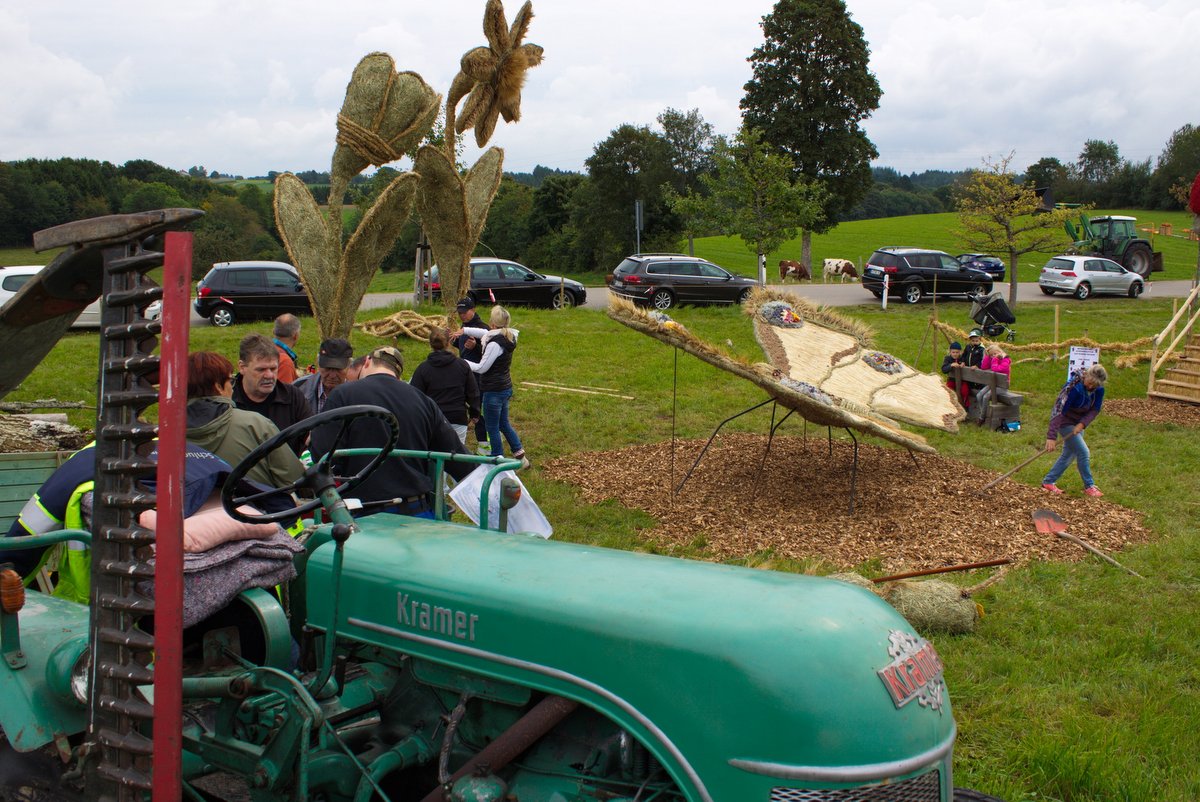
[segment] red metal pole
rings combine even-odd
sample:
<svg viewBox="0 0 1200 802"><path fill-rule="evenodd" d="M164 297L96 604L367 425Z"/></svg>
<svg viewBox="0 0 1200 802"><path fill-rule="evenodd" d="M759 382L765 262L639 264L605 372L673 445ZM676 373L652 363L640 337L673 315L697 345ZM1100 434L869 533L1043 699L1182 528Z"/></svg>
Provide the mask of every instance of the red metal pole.
<svg viewBox="0 0 1200 802"><path fill-rule="evenodd" d="M192 233L167 232L165 249L160 364L155 589L155 637L152 802L180 802L182 794L182 673L183 559L182 537L188 340L190 315L188 307L192 256Z"/></svg>

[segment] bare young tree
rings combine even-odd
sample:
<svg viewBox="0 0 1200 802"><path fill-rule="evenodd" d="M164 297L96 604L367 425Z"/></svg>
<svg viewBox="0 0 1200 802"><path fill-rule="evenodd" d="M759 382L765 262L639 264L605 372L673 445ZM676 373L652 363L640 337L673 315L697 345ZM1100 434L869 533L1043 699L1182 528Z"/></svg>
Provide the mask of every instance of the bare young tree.
<svg viewBox="0 0 1200 802"><path fill-rule="evenodd" d="M1006 255L1009 265L1009 302L1012 306L1017 301L1018 258L1030 252L1056 252L1070 245L1063 224L1078 213L1079 209L1058 209L1039 212L1041 201L1033 186L1019 182L1010 168L1013 153L997 161L984 160L985 169L973 172L969 180L956 191L956 206L962 228L955 233L967 244L969 250Z"/></svg>

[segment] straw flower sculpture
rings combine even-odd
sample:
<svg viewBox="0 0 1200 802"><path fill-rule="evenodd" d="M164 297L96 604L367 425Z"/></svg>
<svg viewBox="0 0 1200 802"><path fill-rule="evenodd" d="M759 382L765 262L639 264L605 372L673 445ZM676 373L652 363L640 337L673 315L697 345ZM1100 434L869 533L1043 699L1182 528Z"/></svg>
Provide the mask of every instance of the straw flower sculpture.
<svg viewBox="0 0 1200 802"><path fill-rule="evenodd" d="M418 155L416 168L423 178L416 203L440 271L443 303L449 311L470 285L469 260L481 234L487 214L502 177L503 151L494 147L485 152L462 180L453 162L458 135L473 125L476 144L483 148L491 138L499 115L509 122L519 121L521 93L527 70L543 62L543 48L535 44L522 44L533 16L531 2L524 2L509 28L501 0L487 0L482 26L488 45L474 48L465 54L447 97L445 146L443 152L426 145ZM456 117L458 104L464 99L461 115Z"/></svg>
<svg viewBox="0 0 1200 802"><path fill-rule="evenodd" d="M461 70L452 83L447 102L447 126L459 134L474 125L476 143L481 148L490 140L499 115L510 123L520 120L520 99L526 71L543 61L543 48L535 44L522 44L533 16L531 3L526 1L517 14L510 29L507 25L501 0L488 0L482 26L489 45L473 48L464 55L460 64ZM460 117L452 124L455 106L466 95L466 100Z"/></svg>
<svg viewBox="0 0 1200 802"><path fill-rule="evenodd" d="M370 53L354 69L338 119L327 209L323 212L306 186L292 173L277 178L274 199L276 222L290 257L307 286L322 338L348 336L371 278L396 241L415 204L441 270L444 302L450 308L469 286L469 259L479 238L502 175L503 151L491 147L466 174L455 162L457 134L474 124L476 141L482 147L492 135L498 115L511 122L519 119L520 94L526 70L542 61L542 47L522 43L532 17L531 3L526 2L508 28L501 0L488 0L483 21L488 44L465 53L447 101L445 150L419 144L429 139L442 99L416 72L398 71L387 53ZM414 171L401 172L365 211L357 228L343 244L342 217L343 198L353 179L370 165L383 166L414 153ZM453 121L456 106L465 96L466 102L457 126Z"/></svg>

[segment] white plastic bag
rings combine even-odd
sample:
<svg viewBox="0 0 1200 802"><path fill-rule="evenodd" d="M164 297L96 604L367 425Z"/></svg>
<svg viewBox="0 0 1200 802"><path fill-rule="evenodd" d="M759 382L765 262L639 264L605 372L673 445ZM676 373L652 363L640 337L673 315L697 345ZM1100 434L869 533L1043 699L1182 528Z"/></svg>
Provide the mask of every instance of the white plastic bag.
<svg viewBox="0 0 1200 802"><path fill-rule="evenodd" d="M500 488L501 478L515 479L521 490L520 498L515 506L508 510L507 532L533 534L548 539L554 530L515 472L508 470L497 475L491 485L488 500L488 526L494 529L498 526ZM458 507L475 523L479 524L480 495L486 475L493 465L480 465L450 491L449 495Z"/></svg>

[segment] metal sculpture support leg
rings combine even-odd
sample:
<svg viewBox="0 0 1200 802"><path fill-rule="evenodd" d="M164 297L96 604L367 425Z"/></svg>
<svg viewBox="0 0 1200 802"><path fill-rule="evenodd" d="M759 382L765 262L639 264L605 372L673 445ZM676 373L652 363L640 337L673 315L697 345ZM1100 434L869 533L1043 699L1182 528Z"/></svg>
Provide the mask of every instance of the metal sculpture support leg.
<svg viewBox="0 0 1200 802"><path fill-rule="evenodd" d="M832 443L832 427L827 426L828 450L828 455L831 459L833 454Z"/></svg>
<svg viewBox="0 0 1200 802"><path fill-rule="evenodd" d="M760 463L759 473L761 473L765 467L765 463L773 441L774 434L795 411L794 409L789 409L787 413L776 423L774 418L777 405L773 405L772 410L772 420L767 443L762 459Z"/></svg>
<svg viewBox="0 0 1200 802"><path fill-rule="evenodd" d="M713 441L723 426L735 419L764 406L770 403L774 403L774 398L769 398L764 401L740 412L722 421L716 428L692 466L676 488L674 492L678 493L697 467Z"/></svg>
<svg viewBox="0 0 1200 802"><path fill-rule="evenodd" d="M848 428L846 430L853 442L853 459L851 469L850 494L849 503L849 513L853 514L855 509L856 483L859 445L857 439L853 434L852 430Z"/></svg>

